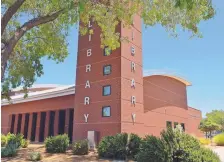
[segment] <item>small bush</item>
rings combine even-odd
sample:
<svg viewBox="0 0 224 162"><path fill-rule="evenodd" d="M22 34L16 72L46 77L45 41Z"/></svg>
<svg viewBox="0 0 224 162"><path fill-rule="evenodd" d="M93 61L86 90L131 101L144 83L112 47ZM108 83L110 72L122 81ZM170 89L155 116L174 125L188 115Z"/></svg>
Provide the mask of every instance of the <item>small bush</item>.
<svg viewBox="0 0 224 162"><path fill-rule="evenodd" d="M199 138L200 143L203 145L209 145L210 143L210 139L203 138Z"/></svg>
<svg viewBox="0 0 224 162"><path fill-rule="evenodd" d="M213 139L216 144L216 145L220 146L224 146L224 133L223 133L216 135Z"/></svg>
<svg viewBox="0 0 224 162"><path fill-rule="evenodd" d="M143 141L141 145L140 150L136 157L137 161L140 162L173 162L177 161L186 162L220 162L220 160L218 156L210 150L209 149L205 149L202 147L197 139L183 132L179 129L175 129L169 129L165 131L165 130L161 132L161 138L159 138L152 136L147 136Z"/></svg>
<svg viewBox="0 0 224 162"><path fill-rule="evenodd" d="M142 141L142 140L138 135L134 134L129 134L128 137L128 149L127 156L132 159L135 159L135 157L139 151L140 149L140 145Z"/></svg>
<svg viewBox="0 0 224 162"><path fill-rule="evenodd" d="M88 154L89 149L88 146L88 141L86 140L81 140L79 141L78 141L73 144L73 154L76 155L84 155Z"/></svg>
<svg viewBox="0 0 224 162"><path fill-rule="evenodd" d="M22 148L27 148L30 142L29 140L23 139L22 138L21 145Z"/></svg>
<svg viewBox="0 0 224 162"><path fill-rule="evenodd" d="M218 155L211 150L207 148L203 148L203 147L200 149L201 161L210 162L221 162L221 160L220 160Z"/></svg>
<svg viewBox="0 0 224 162"><path fill-rule="evenodd" d="M28 159L30 161L38 161L42 159L42 157L40 153L38 152L33 152L29 153L27 160Z"/></svg>
<svg viewBox="0 0 224 162"><path fill-rule="evenodd" d="M107 136L103 138L100 142L98 146L98 150L99 156L105 158L109 158L123 160L127 158L135 159L135 156L139 151L141 140L141 138L134 134L133 134L121 133L123 134L118 134L114 136Z"/></svg>
<svg viewBox="0 0 224 162"><path fill-rule="evenodd" d="M127 151L126 146L127 148L127 143L128 135L125 133L121 133L123 134L118 134L114 136L107 136L103 138L100 142L98 146L98 152L100 157L116 159L123 160L125 159L127 155Z"/></svg>
<svg viewBox="0 0 224 162"><path fill-rule="evenodd" d="M7 136L6 136L2 134L1 135L1 147L5 147L7 143Z"/></svg>
<svg viewBox="0 0 224 162"><path fill-rule="evenodd" d="M1 156L4 157L12 157L17 155L17 151L18 145L15 143L9 143L5 146L7 147L2 147L1 150Z"/></svg>
<svg viewBox="0 0 224 162"><path fill-rule="evenodd" d="M45 143L46 151L50 153L65 153L69 145L69 138L67 134L63 134L65 135L59 135L51 137L49 137L45 139Z"/></svg>
<svg viewBox="0 0 224 162"><path fill-rule="evenodd" d="M140 162L165 162L165 150L164 146L162 142L158 137L152 136L146 136L146 137L142 142L139 153L136 156L137 161Z"/></svg>
<svg viewBox="0 0 224 162"><path fill-rule="evenodd" d="M7 136L7 143L10 144L15 144L17 147L18 149L20 147L24 136L21 134L14 134L8 133Z"/></svg>

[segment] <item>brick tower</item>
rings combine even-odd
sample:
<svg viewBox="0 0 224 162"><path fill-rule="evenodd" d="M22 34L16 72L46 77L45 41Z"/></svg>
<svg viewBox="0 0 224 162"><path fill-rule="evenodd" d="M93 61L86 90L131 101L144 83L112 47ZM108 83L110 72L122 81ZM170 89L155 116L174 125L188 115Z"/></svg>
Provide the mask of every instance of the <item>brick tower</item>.
<svg viewBox="0 0 224 162"><path fill-rule="evenodd" d="M113 51L110 55L106 55L105 50L100 48L100 29L89 21L89 28L93 28L94 34L92 35L79 36L77 60L76 81L75 108L74 106L74 119L73 140L85 139L94 134L98 140L104 136L123 132L134 133L140 133L143 129L143 124L140 120L144 110L143 107L143 86L142 63L142 45L141 20L137 14L133 20L133 25L129 28L124 28L121 22L116 29L121 33L121 37L128 37L129 41L121 42L121 47Z"/></svg>

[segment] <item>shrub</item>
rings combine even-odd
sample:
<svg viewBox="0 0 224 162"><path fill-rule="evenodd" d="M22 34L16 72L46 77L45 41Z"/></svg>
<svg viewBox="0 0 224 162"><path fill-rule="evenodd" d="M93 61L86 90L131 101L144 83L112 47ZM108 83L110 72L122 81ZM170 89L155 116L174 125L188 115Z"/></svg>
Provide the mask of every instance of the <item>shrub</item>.
<svg viewBox="0 0 224 162"><path fill-rule="evenodd" d="M161 132L161 137L160 139L156 137L150 136L146 137L143 141L141 145L140 150L136 157L138 162L175 162L175 161L188 162L192 161L193 162L200 162L204 161L209 162L218 162L220 161L217 155L215 154L211 151L207 150L202 147L201 146L198 140L190 135L186 134L183 132L178 128L174 130L173 129L169 129ZM215 160L210 161L211 158L207 156L215 157L214 158Z"/></svg>
<svg viewBox="0 0 224 162"><path fill-rule="evenodd" d="M22 138L21 145L22 148L27 148L30 142L29 140L23 139Z"/></svg>
<svg viewBox="0 0 224 162"><path fill-rule="evenodd" d="M88 146L88 141L86 140L82 140L75 142L73 145L73 154L78 155L84 155L88 154L89 149Z"/></svg>
<svg viewBox="0 0 224 162"><path fill-rule="evenodd" d="M1 135L1 147L5 147L7 143L7 136L6 136L2 134Z"/></svg>
<svg viewBox="0 0 224 162"><path fill-rule="evenodd" d="M200 144L205 145L209 145L210 143L210 139L203 138L199 138Z"/></svg>
<svg viewBox="0 0 224 162"><path fill-rule="evenodd" d="M7 147L2 147L1 150L1 156L4 157L11 157L16 156L17 152L17 149L18 147L16 143L9 143L5 146Z"/></svg>
<svg viewBox="0 0 224 162"><path fill-rule="evenodd" d="M7 142L8 144L12 143L10 144L15 144L17 147L18 149L20 147L23 139L23 135L21 134L14 134L8 133L7 136Z"/></svg>
<svg viewBox="0 0 224 162"><path fill-rule="evenodd" d="M135 157L139 151L140 149L140 145L142 141L142 140L138 135L134 134L129 134L128 137L128 147L127 147L128 149L127 156L132 159L135 159Z"/></svg>
<svg viewBox="0 0 224 162"><path fill-rule="evenodd" d="M28 158L27 159L31 161L38 161L42 159L42 157L40 153L38 152L32 152L28 154Z"/></svg>
<svg viewBox="0 0 224 162"><path fill-rule="evenodd" d="M49 137L45 139L45 143L46 151L50 153L65 153L67 148L68 148L69 144L69 138L67 134L63 134L65 135L59 135L51 137Z"/></svg>
<svg viewBox="0 0 224 162"><path fill-rule="evenodd" d="M122 133L123 134L118 134L114 136L107 136L103 138L100 142L98 146L98 152L100 157L108 158L117 159L123 160L129 157L133 159L135 156L139 151L140 144L141 140L141 138L134 134L130 134Z"/></svg>
<svg viewBox="0 0 224 162"><path fill-rule="evenodd" d="M220 160L218 155L211 150L207 148L203 148L203 146L200 150L201 157L201 161L212 162L221 162L221 160Z"/></svg>
<svg viewBox="0 0 224 162"><path fill-rule="evenodd" d="M213 139L216 144L216 145L220 146L224 146L224 133L223 133L216 135Z"/></svg>
<svg viewBox="0 0 224 162"><path fill-rule="evenodd" d="M126 150L128 135L125 133L121 133L123 134L118 134L114 136L107 136L103 138L100 142L98 146L98 152L100 157L109 158L124 160L126 158L127 154L127 150Z"/></svg>
<svg viewBox="0 0 224 162"><path fill-rule="evenodd" d="M158 137L152 136L146 136L146 138L142 141L139 152L136 156L137 161L140 162L165 162L165 150L164 146L162 142Z"/></svg>

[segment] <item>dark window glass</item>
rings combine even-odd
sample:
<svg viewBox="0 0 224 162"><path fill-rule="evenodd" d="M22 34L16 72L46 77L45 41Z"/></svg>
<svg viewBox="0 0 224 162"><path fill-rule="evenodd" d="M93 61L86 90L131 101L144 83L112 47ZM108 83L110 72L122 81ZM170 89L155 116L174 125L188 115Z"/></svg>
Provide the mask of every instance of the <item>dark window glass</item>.
<svg viewBox="0 0 224 162"><path fill-rule="evenodd" d="M54 136L54 125L55 115L55 111L50 111L50 115L49 126L48 136Z"/></svg>
<svg viewBox="0 0 224 162"><path fill-rule="evenodd" d="M182 126L183 131L185 131L185 124L183 123L181 123L181 128Z"/></svg>
<svg viewBox="0 0 224 162"><path fill-rule="evenodd" d="M110 117L111 115L111 107L110 106L106 106L102 108L102 116L105 117Z"/></svg>
<svg viewBox="0 0 224 162"><path fill-rule="evenodd" d="M108 56L113 52L107 47L105 47L104 50L104 56Z"/></svg>
<svg viewBox="0 0 224 162"><path fill-rule="evenodd" d="M36 128L37 118L37 113L33 113L32 127L31 132L31 141L35 141Z"/></svg>
<svg viewBox="0 0 224 162"><path fill-rule="evenodd" d="M39 131L39 142L43 142L44 140L44 136L45 126L46 116L46 112L41 112L40 126Z"/></svg>
<svg viewBox="0 0 224 162"><path fill-rule="evenodd" d="M111 65L105 65L103 68L103 74L105 75L109 75L111 72Z"/></svg>
<svg viewBox="0 0 224 162"><path fill-rule="evenodd" d="M28 139L27 138L28 132L29 118L29 113L25 114L25 120L24 133L24 138Z"/></svg>
<svg viewBox="0 0 224 162"><path fill-rule="evenodd" d="M178 124L177 122L174 122L174 128L176 128Z"/></svg>
<svg viewBox="0 0 224 162"><path fill-rule="evenodd" d="M167 129L168 128L172 128L172 122L171 121L167 121L166 124Z"/></svg>
<svg viewBox="0 0 224 162"><path fill-rule="evenodd" d="M103 96L107 96L111 94L111 86L109 85L105 86L103 86Z"/></svg>
<svg viewBox="0 0 224 162"><path fill-rule="evenodd" d="M64 134L65 126L65 110L60 110L59 113L59 117L58 130L58 134Z"/></svg>
<svg viewBox="0 0 224 162"><path fill-rule="evenodd" d="M19 114L18 118L17 129L17 134L21 133L21 126L22 118L22 114Z"/></svg>
<svg viewBox="0 0 224 162"><path fill-rule="evenodd" d="M71 144L72 142L73 128L74 112L74 109L73 108L69 110L69 126L68 130L69 128L68 133Z"/></svg>

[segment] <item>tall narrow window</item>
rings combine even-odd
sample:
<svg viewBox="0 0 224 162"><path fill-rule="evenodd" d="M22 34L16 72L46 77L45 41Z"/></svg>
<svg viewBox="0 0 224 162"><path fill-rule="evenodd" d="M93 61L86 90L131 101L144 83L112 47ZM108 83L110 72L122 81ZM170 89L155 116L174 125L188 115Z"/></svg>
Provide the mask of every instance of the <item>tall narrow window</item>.
<svg viewBox="0 0 224 162"><path fill-rule="evenodd" d="M182 126L183 131L185 131L185 124L183 123L181 123L181 128Z"/></svg>
<svg viewBox="0 0 224 162"><path fill-rule="evenodd" d="M25 115L25 119L24 132L24 138L28 139L27 138L28 132L29 118L29 113L26 113Z"/></svg>
<svg viewBox="0 0 224 162"><path fill-rule="evenodd" d="M11 124L10 133L14 133L14 129L15 119L15 114L12 114Z"/></svg>
<svg viewBox="0 0 224 162"><path fill-rule="evenodd" d="M109 85L105 86L103 86L103 96L107 96L111 94L111 86Z"/></svg>
<svg viewBox="0 0 224 162"><path fill-rule="evenodd" d="M166 124L167 129L168 128L172 128L172 122L171 121L167 121Z"/></svg>
<svg viewBox="0 0 224 162"><path fill-rule="evenodd" d="M69 125L68 130L69 128L68 132L69 130L68 134L70 141L71 142L72 142L73 128L74 112L74 109L73 108L69 110Z"/></svg>
<svg viewBox="0 0 224 162"><path fill-rule="evenodd" d="M105 65L103 68L103 75L107 75L111 74L111 65Z"/></svg>
<svg viewBox="0 0 224 162"><path fill-rule="evenodd" d="M58 134L64 134L65 126L65 110L60 110L59 113L59 119L58 130Z"/></svg>
<svg viewBox="0 0 224 162"><path fill-rule="evenodd" d="M35 141L36 128L37 118L37 113L33 113L32 127L31 132L31 141Z"/></svg>
<svg viewBox="0 0 224 162"><path fill-rule="evenodd" d="M40 128L39 133L39 142L43 142L44 140L44 136L45 126L46 116L46 112L41 112Z"/></svg>
<svg viewBox="0 0 224 162"><path fill-rule="evenodd" d="M49 126L48 136L54 136L54 125L55 115L55 111L50 111L50 115Z"/></svg>
<svg viewBox="0 0 224 162"><path fill-rule="evenodd" d="M22 118L22 114L19 114L18 119L17 130L17 134L21 133L21 126Z"/></svg>
<svg viewBox="0 0 224 162"><path fill-rule="evenodd" d="M178 122L174 122L174 128L176 128L178 124Z"/></svg>

